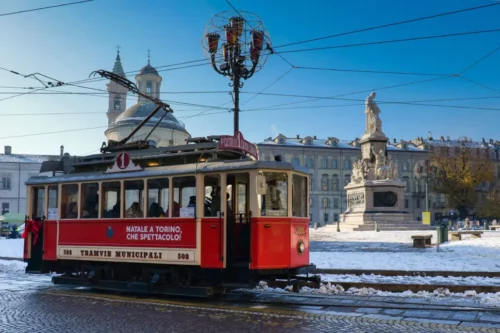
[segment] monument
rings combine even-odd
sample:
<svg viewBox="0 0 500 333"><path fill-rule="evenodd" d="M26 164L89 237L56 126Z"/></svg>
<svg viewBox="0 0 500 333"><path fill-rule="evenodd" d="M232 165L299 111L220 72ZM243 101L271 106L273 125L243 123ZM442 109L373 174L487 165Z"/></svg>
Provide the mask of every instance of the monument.
<svg viewBox="0 0 500 333"><path fill-rule="evenodd" d="M412 215L404 210L404 195L405 183L398 178L398 166L387 153L387 144L389 140L383 132L380 116L381 111L375 102L376 93L372 92L366 99L365 107L366 121L366 130L360 140L361 152L361 159L353 164L351 180L345 187L347 194L347 210L340 216L344 226L356 230L373 230L375 222L387 229L396 229L422 224L416 221L412 221Z"/></svg>

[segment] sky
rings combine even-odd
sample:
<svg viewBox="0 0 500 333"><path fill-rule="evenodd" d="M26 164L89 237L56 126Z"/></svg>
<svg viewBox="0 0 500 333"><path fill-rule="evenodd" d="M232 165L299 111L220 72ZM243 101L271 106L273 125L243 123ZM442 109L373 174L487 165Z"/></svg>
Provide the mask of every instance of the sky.
<svg viewBox="0 0 500 333"><path fill-rule="evenodd" d="M458 76L454 76L500 47L500 31L496 32L403 42L313 50L306 49L487 30L500 29L500 5L421 21L288 46L282 45L437 14L500 2L491 0L425 0L412 2L396 0L362 1L340 0L289 0L285 6L282 0L230 0L231 4L239 10L254 13L260 17L268 31L276 54L269 55L262 69L244 83L241 93L240 129L245 138L256 143L277 135L331 137L347 140L362 136L365 127L364 101L371 91L377 92L376 100L382 112L383 130L389 138L409 140L427 136L456 138L466 136L477 140L500 139L499 113L500 109L500 49ZM65 83L86 80L95 69L112 70L118 45L125 72L137 71L148 63L147 49L151 50L151 64L158 69L162 77L161 98L172 105L175 114L193 137L233 133L233 119L229 79L218 74L207 64L187 68L161 67L205 58L201 43L206 27L216 13L233 10L226 0L153 0L143 1L121 0L100 0L67 6L11 15L2 14L23 10L72 2L68 0L0 0L0 34L1 38L0 67L25 75L39 73ZM35 79L0 69L0 146L11 145L13 153L36 154L58 154L60 145L73 156L97 152L106 138L108 96L104 93L107 81L83 82L77 87L69 85L34 91L45 86ZM360 72L358 71L415 72L411 75ZM129 96L126 107L136 104L137 97ZM135 82L134 73L127 78ZM185 106L184 102L202 106ZM309 102L312 97L323 97ZM324 99L335 96L342 99Z"/></svg>

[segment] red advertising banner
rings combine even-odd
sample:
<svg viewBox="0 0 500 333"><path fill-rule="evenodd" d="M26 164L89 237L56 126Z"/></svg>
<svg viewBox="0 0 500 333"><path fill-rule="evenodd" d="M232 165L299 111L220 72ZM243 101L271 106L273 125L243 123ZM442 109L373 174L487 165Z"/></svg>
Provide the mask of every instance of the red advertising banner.
<svg viewBox="0 0 500 333"><path fill-rule="evenodd" d="M85 246L83 245L102 246L141 247L192 248L196 248L196 223L193 218L185 219L180 218L176 219L147 219L95 220L59 220L59 237L58 244L62 245Z"/></svg>
<svg viewBox="0 0 500 333"><path fill-rule="evenodd" d="M244 152L258 159L258 152L256 146L252 143L244 139L242 133L238 131L235 136L220 136L220 139L218 149L232 149Z"/></svg>

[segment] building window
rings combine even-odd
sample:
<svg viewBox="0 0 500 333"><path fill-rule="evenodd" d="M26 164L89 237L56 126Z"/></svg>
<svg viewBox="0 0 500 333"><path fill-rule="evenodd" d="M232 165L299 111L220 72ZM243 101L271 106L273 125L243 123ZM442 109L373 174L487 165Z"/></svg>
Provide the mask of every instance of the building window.
<svg viewBox="0 0 500 333"><path fill-rule="evenodd" d="M309 168L313 168L314 166L314 162L312 157L307 157L306 162L306 167Z"/></svg>
<svg viewBox="0 0 500 333"><path fill-rule="evenodd" d="M328 158L324 157L326 158L322 158L321 167L321 168L326 169L328 168Z"/></svg>
<svg viewBox="0 0 500 333"><path fill-rule="evenodd" d="M405 199L404 204L405 202L405 208L408 208L408 199Z"/></svg>
<svg viewBox="0 0 500 333"><path fill-rule="evenodd" d="M309 174L309 190L312 191L315 189L314 182L314 176L311 172L311 174Z"/></svg>
<svg viewBox="0 0 500 333"><path fill-rule="evenodd" d="M295 156L294 156L291 161L294 166L300 166L300 161L299 157Z"/></svg>
<svg viewBox="0 0 500 333"><path fill-rule="evenodd" d="M345 186L349 184L351 175L345 175L344 178L344 186Z"/></svg>
<svg viewBox="0 0 500 333"><path fill-rule="evenodd" d="M327 174L323 174L322 177L322 190L324 191L328 191L328 176Z"/></svg>
<svg viewBox="0 0 500 333"><path fill-rule="evenodd" d="M306 145L311 145L312 144L312 140L308 139L306 141Z"/></svg>
<svg viewBox="0 0 500 333"><path fill-rule="evenodd" d="M1 189L4 190L10 190L11 188L11 174L5 173L6 174L2 174L2 180Z"/></svg>
<svg viewBox="0 0 500 333"><path fill-rule="evenodd" d="M283 173L265 172L264 174L266 178L267 188L266 195L262 195L262 200L259 204L261 208L261 216L288 216L288 209L287 205L288 201L288 178L287 174Z"/></svg>
<svg viewBox="0 0 500 333"><path fill-rule="evenodd" d="M337 221L339 221L339 214L335 213L334 214L334 219L335 223Z"/></svg>
<svg viewBox="0 0 500 333"><path fill-rule="evenodd" d="M404 178L403 176L403 181L405 184L405 191L408 192L409 190L409 177L405 176Z"/></svg>
<svg viewBox="0 0 500 333"><path fill-rule="evenodd" d="M284 144L285 142L284 138L279 138L278 142L280 143L278 144Z"/></svg>
<svg viewBox="0 0 500 333"><path fill-rule="evenodd" d="M2 215L6 215L4 214L9 213L9 203L2 203Z"/></svg>
<svg viewBox="0 0 500 333"><path fill-rule="evenodd" d="M416 207L419 208L420 208L420 201L418 198L416 201Z"/></svg>
<svg viewBox="0 0 500 333"><path fill-rule="evenodd" d="M329 215L328 213L324 213L324 219L325 225L328 221Z"/></svg>
<svg viewBox="0 0 500 333"><path fill-rule="evenodd" d="M344 169L346 170L350 170L351 168L351 161L349 159L345 159L344 162Z"/></svg>
<svg viewBox="0 0 500 333"><path fill-rule="evenodd" d="M329 206L329 199L327 198L323 198L323 208L328 208Z"/></svg>
<svg viewBox="0 0 500 333"><path fill-rule="evenodd" d="M333 208L336 209L340 208L339 207L339 198L334 198L333 204Z"/></svg>
<svg viewBox="0 0 500 333"><path fill-rule="evenodd" d="M265 157L265 161L271 161L271 155L266 155Z"/></svg>
<svg viewBox="0 0 500 333"><path fill-rule="evenodd" d="M309 206L312 207L313 207L313 199L311 198L309 198Z"/></svg>
<svg viewBox="0 0 500 333"><path fill-rule="evenodd" d="M332 190L335 191L339 191L339 182L338 175L334 174L333 176L332 174Z"/></svg>
<svg viewBox="0 0 500 333"><path fill-rule="evenodd" d="M333 159L332 162L332 168L334 169L338 169L338 161L337 159Z"/></svg>
<svg viewBox="0 0 500 333"><path fill-rule="evenodd" d="M80 214L80 218L97 218L99 209L99 187L98 183L85 183L81 185L81 202L82 202Z"/></svg>
<svg viewBox="0 0 500 333"><path fill-rule="evenodd" d="M152 83L151 81L147 81L146 90L146 94L150 95L152 92Z"/></svg>
<svg viewBox="0 0 500 333"><path fill-rule="evenodd" d="M121 101L120 96L119 98L118 96L114 98L114 110L120 110L121 108Z"/></svg>

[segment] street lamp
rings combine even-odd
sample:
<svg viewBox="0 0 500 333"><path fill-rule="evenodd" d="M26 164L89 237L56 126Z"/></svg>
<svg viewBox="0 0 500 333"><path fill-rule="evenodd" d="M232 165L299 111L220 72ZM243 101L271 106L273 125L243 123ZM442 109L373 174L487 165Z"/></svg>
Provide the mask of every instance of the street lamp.
<svg viewBox="0 0 500 333"><path fill-rule="evenodd" d="M229 85L233 87L232 93L234 104L234 134L236 135L239 131L239 89L243 87L243 83L241 79L247 80L263 67L269 53L272 53L271 41L267 31L262 21L257 15L246 12L239 12L235 13L227 11L215 15L207 25L205 31L202 41L202 45L206 56L211 62L213 68L217 73L227 77L232 81Z"/></svg>

